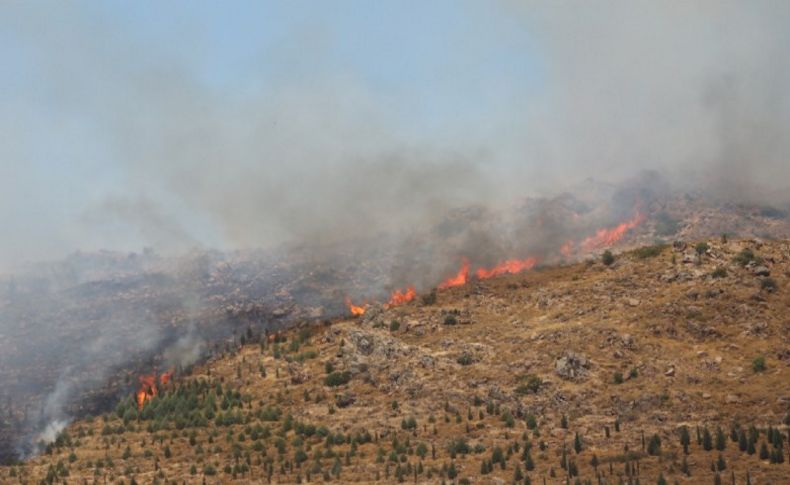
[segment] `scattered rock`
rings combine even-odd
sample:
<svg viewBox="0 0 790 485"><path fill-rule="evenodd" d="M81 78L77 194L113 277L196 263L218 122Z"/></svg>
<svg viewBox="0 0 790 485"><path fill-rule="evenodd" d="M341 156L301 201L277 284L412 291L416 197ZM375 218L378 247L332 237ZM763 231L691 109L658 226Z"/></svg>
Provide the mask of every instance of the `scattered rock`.
<svg viewBox="0 0 790 485"><path fill-rule="evenodd" d="M565 379L578 379L586 375L586 371L590 366L589 360L583 355L572 352L567 352L564 356L560 357L555 363L555 373Z"/></svg>
<svg viewBox="0 0 790 485"><path fill-rule="evenodd" d="M342 393L337 395L336 394L335 403L338 408L345 408L350 406L356 401L356 397L351 391L346 391Z"/></svg>
<svg viewBox="0 0 790 485"><path fill-rule="evenodd" d="M665 376L672 377L675 375L675 369L674 367L669 369L665 372Z"/></svg>
<svg viewBox="0 0 790 485"><path fill-rule="evenodd" d="M627 304L632 307L635 307L639 305L640 304L640 300L634 298L630 298L628 299L627 300Z"/></svg>
<svg viewBox="0 0 790 485"><path fill-rule="evenodd" d="M770 271L768 267L760 265L762 266L756 266L752 271L754 275L759 276L770 276Z"/></svg>
<svg viewBox="0 0 790 485"><path fill-rule="evenodd" d="M632 335L628 334L623 334L621 337L621 342L623 347L630 350L634 349L635 345L635 341Z"/></svg>
<svg viewBox="0 0 790 485"><path fill-rule="evenodd" d="M740 403L740 398L736 395L732 394L728 394L725 398L725 402L728 404L733 404Z"/></svg>

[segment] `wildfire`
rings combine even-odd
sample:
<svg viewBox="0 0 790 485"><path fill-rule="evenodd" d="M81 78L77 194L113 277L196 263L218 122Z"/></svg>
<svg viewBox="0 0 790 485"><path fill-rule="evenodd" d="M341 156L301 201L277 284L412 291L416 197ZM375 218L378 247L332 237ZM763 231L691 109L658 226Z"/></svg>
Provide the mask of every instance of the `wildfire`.
<svg viewBox="0 0 790 485"><path fill-rule="evenodd" d="M410 286L404 290L397 289L393 291L388 302L385 306L387 308L395 306L406 303L412 300L416 297L416 291L414 286Z"/></svg>
<svg viewBox="0 0 790 485"><path fill-rule="evenodd" d="M345 302L345 303L352 315L357 316L365 315L364 314L366 310L365 306L360 306L354 305L350 299L350 298L346 297Z"/></svg>
<svg viewBox="0 0 790 485"><path fill-rule="evenodd" d="M441 283L438 287L440 289L444 289L457 286L464 285L468 280L470 263L466 257L462 258L462 263L461 267L458 272L455 276L448 279Z"/></svg>
<svg viewBox="0 0 790 485"><path fill-rule="evenodd" d="M140 389L135 393L139 411L143 408L146 403L158 395L157 381L160 386L165 386L172 380L173 370L171 370L160 374L158 380L156 373L139 376Z"/></svg>
<svg viewBox="0 0 790 485"><path fill-rule="evenodd" d="M478 269L475 274L480 279L485 279L504 274L513 274L533 268L537 262L537 258L530 257L523 260L512 259L504 261L489 269L483 268Z"/></svg>
<svg viewBox="0 0 790 485"><path fill-rule="evenodd" d="M168 384L172 378L173 370L162 373L159 378L160 385L164 386Z"/></svg>
<svg viewBox="0 0 790 485"><path fill-rule="evenodd" d="M582 250L589 251L612 245L621 239L627 231L632 229L639 225L646 217L638 211L637 211L633 218L620 224L616 227L599 229L596 234L585 239L581 243Z"/></svg>
<svg viewBox="0 0 790 485"><path fill-rule="evenodd" d="M595 234L580 241L568 240L558 248L559 253L569 259L578 252L589 252L603 247L610 246L621 240L628 231L636 227L645 220L645 216L637 209L632 218L612 228L604 228L597 230ZM513 274L532 269L538 262L538 258L530 256L525 259L511 259L503 261L490 268L480 267L473 273L476 278L482 280L505 274ZM456 274L440 283L437 288L441 290L466 284L470 278L470 260L466 257L462 257L461 265ZM409 286L404 289L397 289L392 292L388 301L384 306L389 308L412 301L416 296L415 286ZM354 305L347 296L345 303L352 315L359 316L365 314L367 305ZM580 218L579 214L574 213L573 218Z"/></svg>
<svg viewBox="0 0 790 485"><path fill-rule="evenodd" d="M156 374L152 374L139 376L140 389L136 395L139 410L142 410L145 403L157 395Z"/></svg>

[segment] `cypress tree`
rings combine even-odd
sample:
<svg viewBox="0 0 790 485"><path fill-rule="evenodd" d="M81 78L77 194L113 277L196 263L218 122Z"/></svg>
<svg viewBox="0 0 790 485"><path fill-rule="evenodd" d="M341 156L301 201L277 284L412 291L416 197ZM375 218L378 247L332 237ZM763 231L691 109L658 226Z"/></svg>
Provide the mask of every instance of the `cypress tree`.
<svg viewBox="0 0 790 485"><path fill-rule="evenodd" d="M702 444L705 451L711 451L713 447L712 438L712 436L706 426L703 431L703 433Z"/></svg>
<svg viewBox="0 0 790 485"><path fill-rule="evenodd" d="M764 460L769 458L769 455L767 447L765 442L763 441L761 444L759 455L759 458Z"/></svg>
<svg viewBox="0 0 790 485"><path fill-rule="evenodd" d="M739 449L741 452L745 452L747 450L748 446L748 441L745 433L742 429L738 434L738 443Z"/></svg>
<svg viewBox="0 0 790 485"><path fill-rule="evenodd" d="M720 426L718 426L716 432L716 449L720 451L721 451L725 450L726 446L726 437L723 431Z"/></svg>

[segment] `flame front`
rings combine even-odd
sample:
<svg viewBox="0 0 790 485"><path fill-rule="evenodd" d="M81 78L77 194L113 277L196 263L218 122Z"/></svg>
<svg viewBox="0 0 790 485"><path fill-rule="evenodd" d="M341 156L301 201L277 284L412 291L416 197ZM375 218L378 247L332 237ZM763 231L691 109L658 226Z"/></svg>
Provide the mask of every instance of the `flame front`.
<svg viewBox="0 0 790 485"><path fill-rule="evenodd" d="M388 302L388 303L384 306L388 308L406 303L412 300L416 297L416 291L414 286L410 286L404 290L397 289L393 291Z"/></svg>
<svg viewBox="0 0 790 485"><path fill-rule="evenodd" d="M607 229L605 228L597 230L596 234L585 239L581 242L581 246L584 251L591 251L612 245L622 239L626 232L638 226L646 217L638 211L637 211L633 218L620 224L615 227Z"/></svg>
<svg viewBox="0 0 790 485"><path fill-rule="evenodd" d="M357 316L365 315L364 314L366 310L364 306L360 306L354 305L350 299L350 298L346 297L345 302L345 303L352 315Z"/></svg>
<svg viewBox="0 0 790 485"><path fill-rule="evenodd" d="M448 279L441 283L438 287L440 289L444 289L457 286L464 285L468 281L469 271L470 264L468 259L465 256L462 260L462 264L461 267L456 275Z"/></svg>
<svg viewBox="0 0 790 485"><path fill-rule="evenodd" d="M531 269L537 264L537 259L533 257L529 257L523 260L512 259L504 261L489 269L483 268L478 269L475 274L480 279L485 279L504 274L514 274Z"/></svg>
<svg viewBox="0 0 790 485"><path fill-rule="evenodd" d="M622 239L629 230L634 229L646 219L637 206L634 216L630 219L612 228L604 228L597 230L595 234L586 238L579 242L568 240L557 249L561 255L567 258L572 258L575 254L590 252L604 247L613 245ZM503 261L490 268L480 267L473 273L476 278L482 280L505 274L514 274L534 268L539 259L531 256L525 259L511 259ZM462 257L458 272L440 283L437 288L441 290L466 284L470 278L470 260L466 257ZM388 301L383 307L388 308L409 302L417 296L414 286L408 286L405 290L397 289L392 292ZM345 303L352 315L357 316L365 314L367 305L354 305L347 296ZM582 216L573 212L573 218L577 219Z"/></svg>

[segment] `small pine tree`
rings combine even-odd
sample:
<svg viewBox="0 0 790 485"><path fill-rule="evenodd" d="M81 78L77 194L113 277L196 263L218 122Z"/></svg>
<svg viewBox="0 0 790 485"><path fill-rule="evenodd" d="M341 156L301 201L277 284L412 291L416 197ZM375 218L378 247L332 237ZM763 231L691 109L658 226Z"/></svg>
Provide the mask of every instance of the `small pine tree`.
<svg viewBox="0 0 790 485"><path fill-rule="evenodd" d="M720 451L721 451L725 450L726 446L726 437L721 427L717 427L716 434L716 449Z"/></svg>
<svg viewBox="0 0 790 485"><path fill-rule="evenodd" d="M769 458L769 453L765 442L763 441L761 444L760 448L759 457L760 459L764 460Z"/></svg>
<svg viewBox="0 0 790 485"><path fill-rule="evenodd" d="M718 471L722 471L726 469L726 462L722 454L720 453L717 460L716 466Z"/></svg>
<svg viewBox="0 0 790 485"><path fill-rule="evenodd" d="M706 426L703 431L702 443L704 451L711 451L713 448L712 437L710 431L709 431Z"/></svg>
<svg viewBox="0 0 790 485"><path fill-rule="evenodd" d="M516 464L514 471L514 482L517 482L522 480L523 478L523 474L520 465Z"/></svg>

